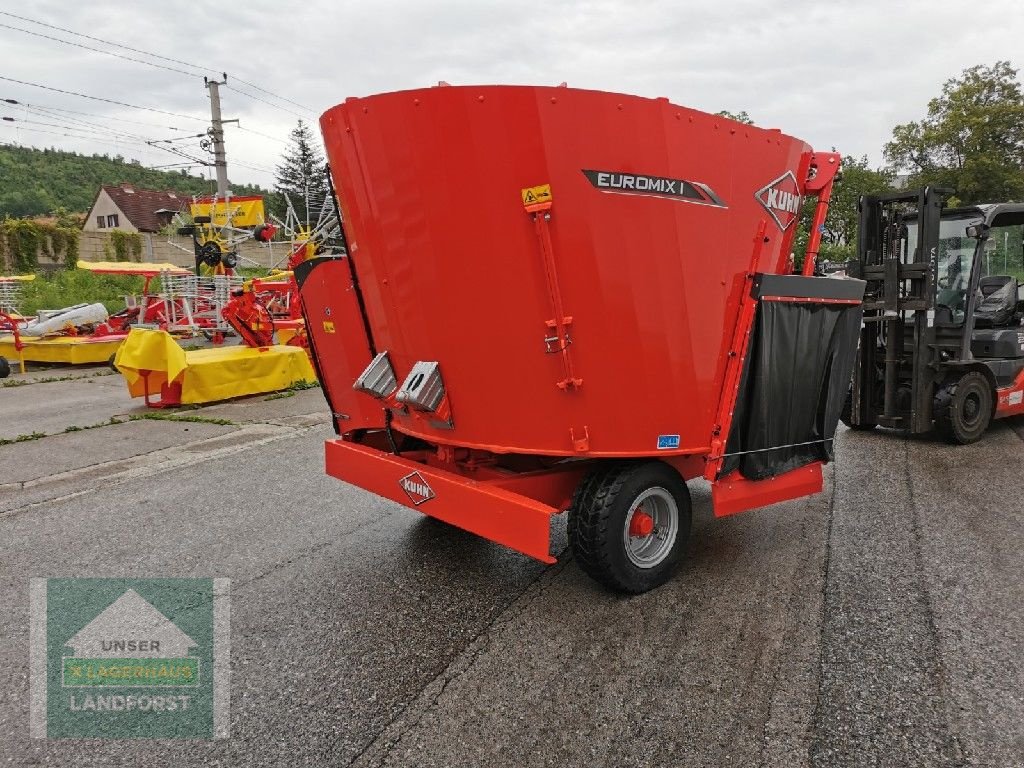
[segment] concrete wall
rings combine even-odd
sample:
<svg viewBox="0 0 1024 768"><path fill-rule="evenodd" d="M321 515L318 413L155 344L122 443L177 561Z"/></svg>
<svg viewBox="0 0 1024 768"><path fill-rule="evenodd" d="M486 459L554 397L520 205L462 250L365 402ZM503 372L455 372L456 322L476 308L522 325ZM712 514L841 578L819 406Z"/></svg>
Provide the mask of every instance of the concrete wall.
<svg viewBox="0 0 1024 768"><path fill-rule="evenodd" d="M174 242L182 248L177 248L169 242L167 236L142 233L142 261L153 263L169 263L190 268L194 267L191 238L173 237ZM288 242L276 243L268 246L249 241L239 245L239 252L242 257L241 267L257 265L263 267L284 266L289 252ZM109 233L104 231L82 231L79 235L79 259L87 261L114 261L113 247L108 247ZM48 271L64 267L63 256L53 260L41 251L38 259L39 269ZM0 275L12 272L13 268L10 257L5 248L0 247Z"/></svg>
<svg viewBox="0 0 1024 768"><path fill-rule="evenodd" d="M164 235L142 233L142 261L154 263L170 263L191 268L195 266L192 250L191 238L175 236L171 238ZM251 261L262 267L268 267L277 264L284 265L289 251L288 243L275 243L268 247L248 240L239 246L239 254L243 259L240 266L251 266ZM108 261L114 259L112 249L108 249L109 235L102 231L82 231L80 235L80 259L88 261ZM176 248L169 240L180 246Z"/></svg>

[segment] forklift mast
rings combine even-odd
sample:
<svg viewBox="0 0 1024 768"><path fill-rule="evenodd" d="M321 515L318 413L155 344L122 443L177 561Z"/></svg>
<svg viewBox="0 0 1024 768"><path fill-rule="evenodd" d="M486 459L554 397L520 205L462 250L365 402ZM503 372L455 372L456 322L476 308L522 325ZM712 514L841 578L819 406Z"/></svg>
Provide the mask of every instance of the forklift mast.
<svg viewBox="0 0 1024 768"><path fill-rule="evenodd" d="M927 187L917 192L862 197L860 205L857 257L848 273L867 282L864 304L864 320L851 393L851 417L853 422L926 432L932 428L933 389L937 374L938 351L934 323L939 230L945 190ZM908 223L916 220L916 238L912 238ZM963 354L961 343L957 356Z"/></svg>

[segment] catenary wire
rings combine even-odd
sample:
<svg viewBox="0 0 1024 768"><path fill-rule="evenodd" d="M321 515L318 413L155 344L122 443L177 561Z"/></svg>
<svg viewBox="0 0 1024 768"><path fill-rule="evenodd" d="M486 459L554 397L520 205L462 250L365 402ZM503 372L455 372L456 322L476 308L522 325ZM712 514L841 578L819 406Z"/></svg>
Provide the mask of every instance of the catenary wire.
<svg viewBox="0 0 1024 768"><path fill-rule="evenodd" d="M197 74L174 67L129 56L112 51L108 51L44 34L20 28L0 22L0 27L24 33L33 36L90 51L162 69L192 77Z"/></svg>
<svg viewBox="0 0 1024 768"><path fill-rule="evenodd" d="M206 122L206 119L145 106L133 105L125 102L84 94L77 92L8 77L0 74L0 80L60 93L107 103L125 107L157 113L181 118Z"/></svg>
<svg viewBox="0 0 1024 768"><path fill-rule="evenodd" d="M189 72L128 57L100 49L85 47L89 50L121 57L133 61L137 61L191 76L212 72L215 68L208 67L146 51L109 40L89 35L66 28L0 10L0 15L26 22L115 47L152 58L177 64L196 70L196 72ZM313 110L308 107L234 75L233 79L273 98L296 106L310 114L314 114ZM9 28L44 37L37 33L15 27ZM259 99L239 89L232 89L258 101ZM74 45L78 44L56 38L48 38L56 41ZM282 109L278 105L270 105Z"/></svg>

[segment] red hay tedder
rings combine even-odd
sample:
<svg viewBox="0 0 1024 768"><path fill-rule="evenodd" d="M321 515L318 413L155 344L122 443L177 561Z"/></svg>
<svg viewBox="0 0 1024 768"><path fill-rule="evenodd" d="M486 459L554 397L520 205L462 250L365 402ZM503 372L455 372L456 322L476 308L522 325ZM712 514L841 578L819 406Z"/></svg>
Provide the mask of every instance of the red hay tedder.
<svg viewBox="0 0 1024 768"><path fill-rule="evenodd" d="M331 475L551 564L550 517L568 509L570 545L584 571L614 589L639 593L665 581L683 556L692 507L685 481L702 476L710 482L715 515L724 515L818 492L850 380L861 318L862 280L809 277L839 158L774 130L765 130L657 100L562 87L435 87L346 100L320 119L347 237L348 256L313 259L296 267L310 344L339 437L326 444L326 468ZM803 275L792 275L790 247L804 198L819 199Z"/></svg>

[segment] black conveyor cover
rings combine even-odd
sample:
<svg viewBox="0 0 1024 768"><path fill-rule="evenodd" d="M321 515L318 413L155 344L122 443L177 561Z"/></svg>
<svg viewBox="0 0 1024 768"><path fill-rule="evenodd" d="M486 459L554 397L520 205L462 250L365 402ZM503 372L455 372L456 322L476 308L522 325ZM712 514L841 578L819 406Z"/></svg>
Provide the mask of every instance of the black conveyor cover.
<svg viewBox="0 0 1024 768"><path fill-rule="evenodd" d="M832 443L850 383L861 325L862 309L861 304L821 303L824 298L862 299L864 281L793 276L762 275L753 289L758 296L787 297L783 300L760 300L757 309L720 477L737 469L748 480L765 480L817 461L829 461L834 456Z"/></svg>

